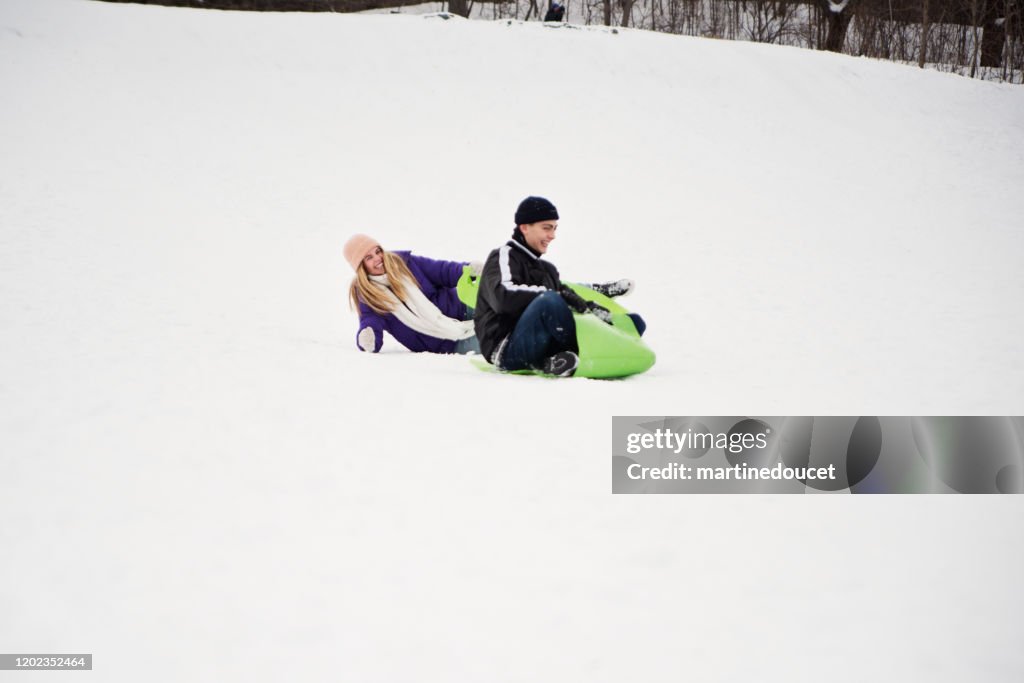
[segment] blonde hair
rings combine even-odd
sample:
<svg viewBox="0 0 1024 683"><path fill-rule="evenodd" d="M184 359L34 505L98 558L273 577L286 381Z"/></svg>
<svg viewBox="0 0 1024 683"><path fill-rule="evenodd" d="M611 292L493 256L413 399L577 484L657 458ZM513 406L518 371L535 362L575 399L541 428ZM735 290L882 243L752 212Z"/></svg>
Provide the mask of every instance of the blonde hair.
<svg viewBox="0 0 1024 683"><path fill-rule="evenodd" d="M407 300L406 286L411 282L413 286L419 286L402 258L388 251L383 251L383 264L385 273L389 278L390 292L370 280L364 265L361 261L349 288L349 299L351 308L358 310L360 303L364 303L377 313L384 315L390 314L399 303Z"/></svg>

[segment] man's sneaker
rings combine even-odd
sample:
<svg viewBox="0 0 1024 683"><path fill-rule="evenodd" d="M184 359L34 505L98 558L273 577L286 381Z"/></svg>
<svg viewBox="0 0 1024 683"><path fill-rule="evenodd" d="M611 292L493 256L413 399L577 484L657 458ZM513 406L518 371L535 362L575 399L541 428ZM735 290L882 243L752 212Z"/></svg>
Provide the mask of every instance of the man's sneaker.
<svg viewBox="0 0 1024 683"><path fill-rule="evenodd" d="M579 358L576 353L569 351L563 351L548 357L542 364L540 370L545 374L560 377L568 377L573 375L578 366Z"/></svg>
<svg viewBox="0 0 1024 683"><path fill-rule="evenodd" d="M625 295L629 293L633 290L635 283L629 279L622 279L617 281L591 285L592 289L608 297L612 298Z"/></svg>

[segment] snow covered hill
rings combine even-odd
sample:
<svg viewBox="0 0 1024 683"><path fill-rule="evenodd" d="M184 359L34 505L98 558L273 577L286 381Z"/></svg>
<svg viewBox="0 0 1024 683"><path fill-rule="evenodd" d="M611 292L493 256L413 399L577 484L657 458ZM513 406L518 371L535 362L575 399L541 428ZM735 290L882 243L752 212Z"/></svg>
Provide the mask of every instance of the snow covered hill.
<svg viewBox="0 0 1024 683"><path fill-rule="evenodd" d="M631 497L609 495L611 415L1018 414L1023 413L1024 89L843 56L630 31L388 15L244 14L66 0L4 0L0 5L0 483L0 651L95 653L96 681L352 680L379 681L590 680L1017 680L1021 672L1021 498ZM551 197L563 218L549 256L568 279L636 278L628 305L644 314L659 362L649 373L622 382L556 381L480 373L463 358L408 354L389 340L380 356L357 353L341 245L352 232L370 232L388 247L449 259L481 259L508 236L516 203L529 193Z"/></svg>

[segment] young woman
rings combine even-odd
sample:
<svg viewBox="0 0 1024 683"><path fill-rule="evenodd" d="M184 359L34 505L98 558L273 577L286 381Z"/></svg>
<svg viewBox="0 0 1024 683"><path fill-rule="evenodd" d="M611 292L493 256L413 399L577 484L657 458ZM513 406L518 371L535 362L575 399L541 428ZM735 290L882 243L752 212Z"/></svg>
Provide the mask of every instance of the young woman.
<svg viewBox="0 0 1024 683"><path fill-rule="evenodd" d="M359 313L359 328L356 339L357 347L362 351L379 352L383 342L383 331L387 332L410 351L440 353L479 353L479 344L474 334L473 311L460 301L456 292L456 285L467 264L473 273L479 274L481 268L473 264L430 259L404 251L386 252L374 238L357 233L344 245L344 256L355 271L349 294L351 304Z"/></svg>

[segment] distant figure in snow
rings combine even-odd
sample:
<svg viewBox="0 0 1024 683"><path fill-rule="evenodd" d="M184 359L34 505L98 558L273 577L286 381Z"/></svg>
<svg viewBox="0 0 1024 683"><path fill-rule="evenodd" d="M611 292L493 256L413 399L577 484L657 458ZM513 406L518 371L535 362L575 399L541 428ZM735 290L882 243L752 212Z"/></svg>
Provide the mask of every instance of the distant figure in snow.
<svg viewBox="0 0 1024 683"><path fill-rule="evenodd" d="M550 4L549 8L544 18L543 22L559 22L563 20L565 10L565 6L556 1L555 1Z"/></svg>
<svg viewBox="0 0 1024 683"><path fill-rule="evenodd" d="M375 239L363 234L355 234L344 245L344 256L356 273L349 290L350 304L359 312L359 328L356 339L357 346L361 351L378 352L381 348L385 330L410 351L449 354L479 352L479 346L474 332L473 311L458 299L456 285L466 266L476 275L482 270L482 265L436 260L412 254L408 251L386 252Z"/></svg>
<svg viewBox="0 0 1024 683"><path fill-rule="evenodd" d="M555 206L543 197L529 196L521 202L514 215L515 226L511 239L490 253L481 273L475 316L476 331L484 358L501 371L532 369L554 376L567 377L574 374L579 363L574 313L593 314L607 324L614 324L610 311L596 303L585 300L561 282L557 267L541 258L556 237L559 215ZM624 279L612 282L587 286L611 298L632 292L634 282ZM638 314L629 314L639 334L643 334L646 324Z"/></svg>

